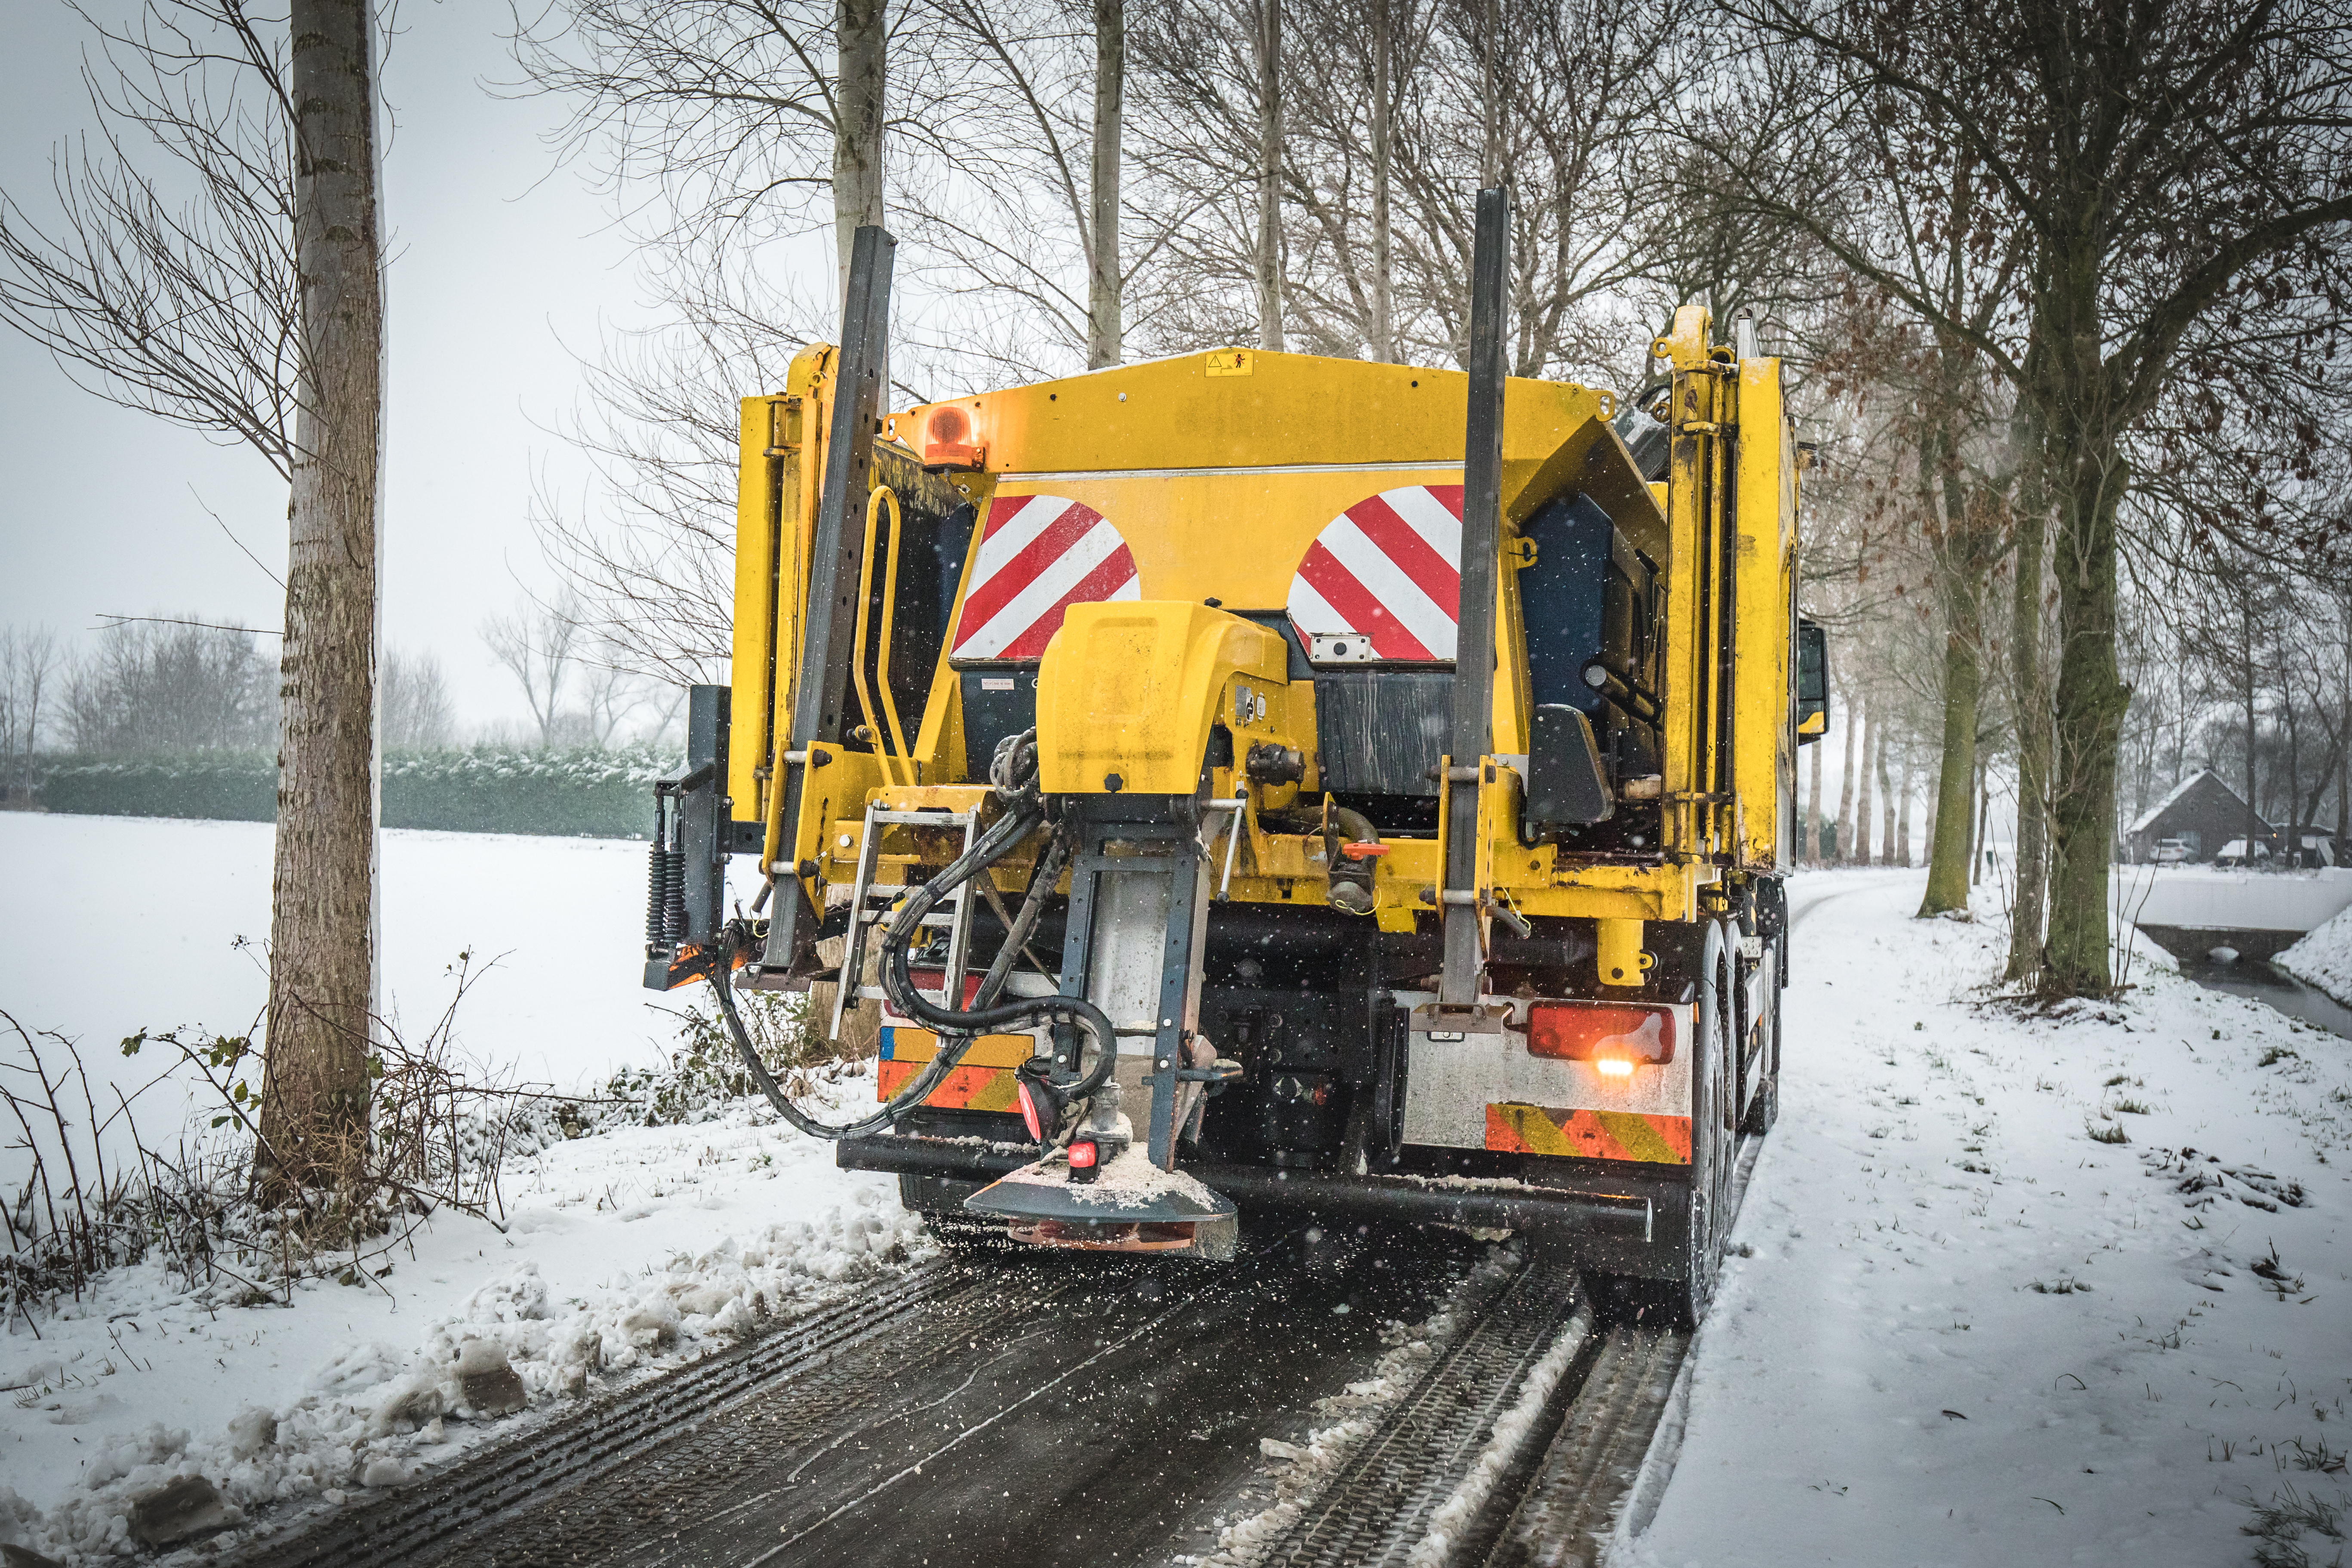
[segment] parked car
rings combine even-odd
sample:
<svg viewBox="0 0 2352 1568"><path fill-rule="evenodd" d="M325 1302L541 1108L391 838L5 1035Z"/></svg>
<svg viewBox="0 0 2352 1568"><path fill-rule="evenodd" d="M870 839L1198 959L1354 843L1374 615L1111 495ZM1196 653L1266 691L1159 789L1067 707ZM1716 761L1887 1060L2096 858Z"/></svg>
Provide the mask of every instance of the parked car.
<svg viewBox="0 0 2352 1568"><path fill-rule="evenodd" d="M2152 861L2158 865L2176 865L2192 861L2195 858L2193 849L2184 839L2175 837L2159 840L2153 847Z"/></svg>
<svg viewBox="0 0 2352 1568"><path fill-rule="evenodd" d="M2268 861L2273 858L2267 846L2258 842L2253 844L2251 858L2248 853L2248 841L2242 838L2230 840L2215 858L2215 866L2223 868L2242 867L2252 864L2258 865Z"/></svg>

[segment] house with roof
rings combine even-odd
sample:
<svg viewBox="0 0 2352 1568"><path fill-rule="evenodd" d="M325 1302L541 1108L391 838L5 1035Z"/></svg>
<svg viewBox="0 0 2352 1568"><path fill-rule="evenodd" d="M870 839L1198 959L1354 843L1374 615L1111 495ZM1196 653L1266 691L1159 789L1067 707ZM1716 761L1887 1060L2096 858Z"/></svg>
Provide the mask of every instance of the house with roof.
<svg viewBox="0 0 2352 1568"><path fill-rule="evenodd" d="M2125 854L2132 863L2154 862L2158 845L2174 839L2185 846L2187 861L2210 862L2226 845L2246 837L2249 815L2246 802L2210 769L2200 769L2183 780L2125 829ZM2278 830L2256 816L2257 842L2275 854L2280 847Z"/></svg>

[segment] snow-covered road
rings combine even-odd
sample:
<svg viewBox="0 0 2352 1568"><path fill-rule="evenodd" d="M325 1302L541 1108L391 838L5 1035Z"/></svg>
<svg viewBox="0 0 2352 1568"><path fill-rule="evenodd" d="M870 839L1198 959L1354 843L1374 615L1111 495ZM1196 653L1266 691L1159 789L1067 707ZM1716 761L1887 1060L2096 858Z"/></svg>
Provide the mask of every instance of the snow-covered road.
<svg viewBox="0 0 2352 1568"><path fill-rule="evenodd" d="M1617 1564L2206 1563L2252 1562L2248 1500L2268 1501L2282 1487L2339 1496L2352 1435L2352 1257L2343 1246L2352 1188L2352 1045L2142 964L2126 1000L2049 1018L1983 1001L2004 944L1999 923L1915 922L1920 873L1813 873L1796 879L1781 1121L1755 1169L1721 1294L1687 1364L1687 1426L1664 1499L1645 1533L1619 1542ZM2093 1130L2120 1130L2127 1142L2093 1142Z"/></svg>

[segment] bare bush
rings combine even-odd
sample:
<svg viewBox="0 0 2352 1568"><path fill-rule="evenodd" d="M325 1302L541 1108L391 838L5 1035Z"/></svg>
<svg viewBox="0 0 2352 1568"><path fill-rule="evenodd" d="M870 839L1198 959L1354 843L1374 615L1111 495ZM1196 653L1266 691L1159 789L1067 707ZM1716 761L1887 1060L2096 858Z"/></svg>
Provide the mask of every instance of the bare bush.
<svg viewBox="0 0 2352 1568"><path fill-rule="evenodd" d="M211 1036L187 1029L139 1033L121 1042L126 1058L160 1048L168 1059L132 1094L100 1087L87 1069L77 1041L53 1030L31 1030L0 1011L20 1059L0 1058L0 1105L16 1127L5 1147L26 1156L24 1179L1 1194L0 1309L37 1327L37 1312L68 1295L79 1300L105 1269L156 1258L188 1289L221 1289L247 1302L286 1297L295 1280L325 1276L353 1285L379 1279L421 1224L444 1209L503 1226L500 1178L507 1161L565 1136L591 1110L623 1100L566 1099L541 1088L485 1079L457 1052L453 1026L467 992L482 973L464 952L451 967L452 997L430 1027L414 1041L381 1019L382 1047L369 1058L370 1111L349 1164L360 1178L345 1189L316 1185L269 1192L256 1177L268 1163L253 1033ZM148 1141L133 1121L132 1105L160 1086L194 1095L198 1109L172 1144Z"/></svg>

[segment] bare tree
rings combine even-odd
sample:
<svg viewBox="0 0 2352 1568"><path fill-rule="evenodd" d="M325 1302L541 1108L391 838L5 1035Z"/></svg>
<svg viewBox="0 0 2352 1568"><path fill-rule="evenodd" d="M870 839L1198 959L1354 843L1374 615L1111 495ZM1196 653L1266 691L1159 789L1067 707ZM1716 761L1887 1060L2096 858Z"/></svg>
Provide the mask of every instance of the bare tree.
<svg viewBox="0 0 2352 1568"><path fill-rule="evenodd" d="M1371 122L1370 128L1371 249L1370 307L1367 333L1369 355L1374 361L1387 363L1395 359L1392 238L1390 212L1394 137L1396 0L1371 0L1370 29ZM1409 15L1414 0L1403 0Z"/></svg>
<svg viewBox="0 0 2352 1568"><path fill-rule="evenodd" d="M1256 0L1254 37L1258 81L1257 105L1258 138L1256 178L1257 220L1255 262L1259 348L1277 352L1285 347L1282 310L1281 188L1283 158L1281 0Z"/></svg>
<svg viewBox="0 0 2352 1568"><path fill-rule="evenodd" d="M95 646L64 670L61 715L74 752L89 755L116 756L215 751L260 751L269 746L278 727L278 669L250 632L229 626L203 625L194 616L180 619L147 618L117 622L100 634Z"/></svg>
<svg viewBox="0 0 2352 1568"><path fill-rule="evenodd" d="M445 671L438 656L429 652L417 656L389 648L385 655L380 684L383 747L387 753L432 750L450 746L456 738L456 714Z"/></svg>
<svg viewBox="0 0 2352 1568"><path fill-rule="evenodd" d="M382 311L377 219L373 16L366 0L292 0L282 23L257 15L242 0L150 0L130 28L100 31L102 67L85 73L101 149L53 163L58 216L47 229L31 222L15 195L0 205L0 315L88 376L85 384L111 401L248 445L289 485L289 559L281 678L278 802L262 1131L278 1188L349 1176L363 1145L370 1020L373 1010L374 679Z"/></svg>
<svg viewBox="0 0 2352 1568"><path fill-rule="evenodd" d="M537 726L541 748L553 745L572 668L580 652L582 627L578 602L567 593L550 605L525 596L511 613L486 617L479 633L495 658L518 681Z"/></svg>
<svg viewBox="0 0 2352 1568"><path fill-rule="evenodd" d="M761 308L773 297L750 283L697 294L679 324L609 341L602 359L586 363L583 406L560 432L592 465L596 483L577 499L540 489L531 513L544 551L559 570L581 616L605 638L609 661L677 687L722 679L730 657L734 596L734 532L741 435L737 400L744 387L780 387L793 353L822 331L811 322L795 334L788 312Z"/></svg>
<svg viewBox="0 0 2352 1568"><path fill-rule="evenodd" d="M658 686L600 656L582 660L583 717L587 742L599 750L612 746L622 725L638 712L662 706L662 699L683 695L684 688ZM594 652L601 656L611 651L601 645Z"/></svg>
<svg viewBox="0 0 2352 1568"><path fill-rule="evenodd" d="M1124 0L1094 0L1096 56L1089 205L1090 224L1087 368L1099 369L1118 363L1121 358L1123 277L1120 248L1121 170L1126 37Z"/></svg>
<svg viewBox="0 0 2352 1568"><path fill-rule="evenodd" d="M377 187L375 20L369 0L290 0L290 111L296 134L294 228L299 333L289 527L267 1055L259 1129L274 1184L288 1191L316 1183L347 1187L362 1170L376 988L375 844L378 811L375 684L379 594L383 309Z"/></svg>
<svg viewBox="0 0 2352 1568"><path fill-rule="evenodd" d="M1734 16L1787 47L1741 58L1738 70L1775 73L1754 90L1778 106L1771 134L1712 148L1759 209L1806 228L1848 268L1884 288L1918 317L1972 342L2033 408L2054 528L2058 649L2051 784L2052 906L2041 984L2053 994L2102 994L2112 986L2107 897L2121 725L2130 698L2117 669L2118 516L2132 481L2134 445L2203 338L2316 292L2340 298L2352 150L2352 20L2324 0L2270 0L2249 8L2208 2L2153 8L2082 6L2074 0L1728 0ZM2020 273L2030 344L1977 329L1910 283L1847 205L1787 188L1756 153L1785 144L1866 143L1871 124L1891 119L1942 124L1990 178L1985 226L2022 234L2030 258ZM2296 338L2296 353L2320 353L2319 339Z"/></svg>
<svg viewBox="0 0 2352 1568"><path fill-rule="evenodd" d="M52 155L56 218L38 224L13 193L0 194L0 317L51 353L84 388L114 403L250 447L290 481L299 341L293 216L295 190L292 124L287 116L287 50L242 0L151 0L122 31L99 26L98 59L82 69L98 139Z"/></svg>
<svg viewBox="0 0 2352 1568"><path fill-rule="evenodd" d="M57 634L44 626L0 626L0 803L29 793L31 760L40 742L45 712L61 661Z"/></svg>
<svg viewBox="0 0 2352 1568"><path fill-rule="evenodd" d="M884 187L887 24L884 0L835 0L836 58L833 202L840 285L845 298L855 230L860 226L880 226L885 220Z"/></svg>

